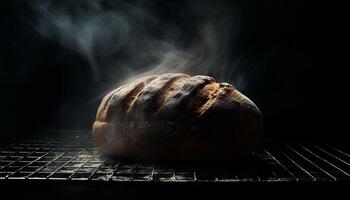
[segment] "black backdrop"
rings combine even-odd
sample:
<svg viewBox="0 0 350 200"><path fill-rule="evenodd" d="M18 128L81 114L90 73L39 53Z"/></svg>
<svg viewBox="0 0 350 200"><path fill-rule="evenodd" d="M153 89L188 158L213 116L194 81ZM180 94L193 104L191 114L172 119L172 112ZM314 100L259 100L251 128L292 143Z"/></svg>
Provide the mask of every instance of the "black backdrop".
<svg viewBox="0 0 350 200"><path fill-rule="evenodd" d="M19 137L32 134L38 131L52 128L65 129L89 129L93 121L100 99L96 99L80 105L93 96L92 89L99 86L93 79L93 74L86 67L87 61L75 52L63 47L57 42L46 39L39 35L26 21L32 17L28 4L21 1L8 1L3 7L1 20L2 26L0 39L1 45L1 104L1 144ZM241 27L238 42L238 48L242 53L255 49L249 62L260 66L247 81L253 82L254 87L246 89L246 94L254 100L264 115L267 137L275 139L288 139L303 138L326 139L325 135L315 131L315 121L319 116L316 111L314 97L314 83L315 64L319 59L312 51L314 41L311 18L314 14L314 10L307 7L303 1L273 0L245 0L243 1L224 1L229 8L233 5L239 9ZM167 20L176 20L176 12L181 9L185 1L155 1L157 6L155 12L161 12Z"/></svg>

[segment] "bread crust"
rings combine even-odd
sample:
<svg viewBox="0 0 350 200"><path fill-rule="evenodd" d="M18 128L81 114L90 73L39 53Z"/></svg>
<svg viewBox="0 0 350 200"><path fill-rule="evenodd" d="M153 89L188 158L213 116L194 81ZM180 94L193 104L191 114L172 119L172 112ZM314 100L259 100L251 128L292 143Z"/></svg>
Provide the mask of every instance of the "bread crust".
<svg viewBox="0 0 350 200"><path fill-rule="evenodd" d="M254 103L228 83L218 83L211 77L198 75L194 76L177 73L169 73L160 75L145 76L129 82L112 91L103 98L96 115L96 120L92 127L93 136L98 146L107 154L115 156L145 158L178 159L192 160L205 159L225 159L251 153L262 140L263 136L263 125L261 113Z"/></svg>

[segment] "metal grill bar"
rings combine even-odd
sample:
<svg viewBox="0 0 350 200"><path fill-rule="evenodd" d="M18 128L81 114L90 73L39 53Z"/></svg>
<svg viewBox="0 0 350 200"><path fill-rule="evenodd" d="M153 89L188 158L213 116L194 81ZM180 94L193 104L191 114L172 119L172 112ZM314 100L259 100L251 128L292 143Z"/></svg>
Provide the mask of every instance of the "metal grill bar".
<svg viewBox="0 0 350 200"><path fill-rule="evenodd" d="M311 154L324 162L337 169L338 171L335 172L340 172L346 175L346 176L350 176L348 173L338 167L334 164L330 162L326 159L321 157L315 153L309 150L308 148L304 147L302 148Z"/></svg>
<svg viewBox="0 0 350 200"><path fill-rule="evenodd" d="M329 145L326 145L338 152L344 155L349 158L350 158L350 155L342 151L335 147L333 147Z"/></svg>
<svg viewBox="0 0 350 200"><path fill-rule="evenodd" d="M36 159L32 161L31 161L27 164L22 167L21 167L17 170L14 172L13 172L6 176L7 178L12 175L21 171L26 167L27 167L35 162L46 155L53 151L54 150L52 150L48 152L42 156L37 158L38 159ZM27 178L27 176L24 177Z"/></svg>
<svg viewBox="0 0 350 200"><path fill-rule="evenodd" d="M309 145L311 145L323 152L331 156L341 162L350 167L350 164L337 156L331 153L330 153L317 145L311 144Z"/></svg>
<svg viewBox="0 0 350 200"><path fill-rule="evenodd" d="M20 141L0 149L0 179L47 179L98 181L108 181L123 182L127 181L170 182L260 182L283 181L333 181L350 180L350 150L343 146L337 146L308 143L290 144L275 144L268 141L258 149L250 159L237 160L223 165L216 163L193 164L185 163L170 164L152 161L146 162L140 162L114 159L107 157L100 152L94 143L88 131L70 131L41 134L30 139Z"/></svg>
<svg viewBox="0 0 350 200"><path fill-rule="evenodd" d="M85 151L83 150L82 150L75 156L74 156L65 163L59 167L54 171L47 176L47 178L49 178L56 174L58 174L56 173L60 170L70 162L75 159ZM77 171L73 172L74 173L67 178L70 179L72 175L74 175L76 172ZM76 169L78 170L81 168L79 167Z"/></svg>
<svg viewBox="0 0 350 200"><path fill-rule="evenodd" d="M276 148L289 162L293 163L290 165L289 164L290 168L299 169L308 176L313 180L311 181L316 181L317 179L301 166L293 159L283 151L279 148L277 147L273 147ZM304 174L297 172L297 170L293 170L295 171L294 174L298 175L297 181L302 180L304 180L305 179ZM297 167L294 167L295 166Z"/></svg>
<svg viewBox="0 0 350 200"><path fill-rule="evenodd" d="M262 148L274 161L278 164L286 171L293 177L297 179L293 173L289 170L286 168L287 167L283 165L280 161L276 159L276 157L269 152L269 151L264 148Z"/></svg>
<svg viewBox="0 0 350 200"><path fill-rule="evenodd" d="M88 180L91 180L92 178L101 167L106 161L108 159L104 159L92 173L88 178Z"/></svg>
<svg viewBox="0 0 350 200"><path fill-rule="evenodd" d="M288 149L289 148L290 149L301 157L306 161L313 165L314 166L318 169L323 172L330 177L335 181L337 180L337 179L325 170L319 166L317 165L309 159L307 158L299 152L293 148L288 145L286 145Z"/></svg>
<svg viewBox="0 0 350 200"><path fill-rule="evenodd" d="M58 159L62 156L63 156L64 153L63 153L59 155L55 158L51 160L41 167L40 167L36 170L35 171L30 173L30 174L25 177L27 179L29 177L35 177L33 176L36 172L37 173L44 168L48 166ZM46 179L47 178L49 177L42 177ZM51 151L51 152L55 150L56 148Z"/></svg>

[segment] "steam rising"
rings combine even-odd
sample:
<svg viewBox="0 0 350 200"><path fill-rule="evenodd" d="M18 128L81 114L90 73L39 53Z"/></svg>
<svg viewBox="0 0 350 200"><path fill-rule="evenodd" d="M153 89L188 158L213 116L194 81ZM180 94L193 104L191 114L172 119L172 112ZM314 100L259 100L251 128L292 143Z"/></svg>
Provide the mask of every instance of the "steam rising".
<svg viewBox="0 0 350 200"><path fill-rule="evenodd" d="M232 82L237 87L243 90L242 77L238 67L240 59L231 47L239 33L239 14L237 9L227 7L219 1L214 3L204 3L200 1L192 1L185 4L183 9L179 9L176 17L189 26L191 30L187 31L170 20L166 20L159 16L155 16L153 8L157 5L157 1L134 1L130 2L107 0L75 1L46 1L34 1L33 7L37 14L37 20L34 26L38 33L47 38L58 41L63 46L79 53L87 60L97 82L101 80L101 76L106 76L116 80L141 74L150 73L181 72L191 74L199 74L210 75L221 81Z"/></svg>

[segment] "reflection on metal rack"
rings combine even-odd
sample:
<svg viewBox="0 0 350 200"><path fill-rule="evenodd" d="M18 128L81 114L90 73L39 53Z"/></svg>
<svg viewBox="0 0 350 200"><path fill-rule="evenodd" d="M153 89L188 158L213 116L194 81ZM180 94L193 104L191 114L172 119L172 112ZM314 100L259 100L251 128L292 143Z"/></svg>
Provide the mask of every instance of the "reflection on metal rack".
<svg viewBox="0 0 350 200"><path fill-rule="evenodd" d="M350 180L350 149L344 146L320 145L309 143L287 144L271 144L267 142L257 150L252 158L244 161L240 160L230 164L221 165L217 163L188 164L166 164L153 161L145 162L135 162L123 160L115 160L102 155L91 139L89 132L70 131L39 135L28 140L23 140L0 149L0 179L16 179L79 180L102 181L114 181L183 182L255 182L264 181L268 182L275 181L337 181Z"/></svg>

